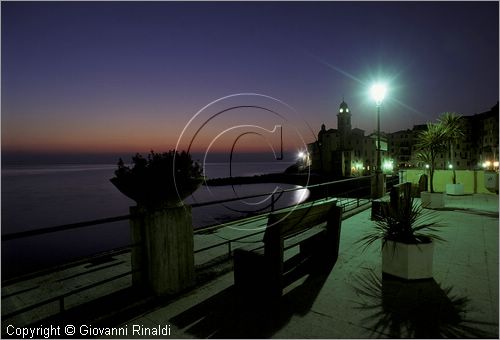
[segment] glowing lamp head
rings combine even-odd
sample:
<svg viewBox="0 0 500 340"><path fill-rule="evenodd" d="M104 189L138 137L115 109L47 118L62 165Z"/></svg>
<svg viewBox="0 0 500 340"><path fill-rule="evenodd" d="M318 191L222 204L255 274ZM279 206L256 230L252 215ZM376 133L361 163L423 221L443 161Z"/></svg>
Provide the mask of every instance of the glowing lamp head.
<svg viewBox="0 0 500 340"><path fill-rule="evenodd" d="M382 167L384 170L388 171L392 171L394 168L393 161L391 160L387 160L383 162Z"/></svg>
<svg viewBox="0 0 500 340"><path fill-rule="evenodd" d="M426 164L425 167L427 169L431 168L430 167L429 164Z"/></svg>
<svg viewBox="0 0 500 340"><path fill-rule="evenodd" d="M449 169L452 169L453 167L452 163L451 165L450 163L448 166Z"/></svg>
<svg viewBox="0 0 500 340"><path fill-rule="evenodd" d="M499 167L499 163L500 162L496 161L493 163L494 167Z"/></svg>
<svg viewBox="0 0 500 340"><path fill-rule="evenodd" d="M372 97L375 101L378 107L381 104L385 97L387 90L385 85L381 83L377 83L372 86L370 92Z"/></svg>
<svg viewBox="0 0 500 340"><path fill-rule="evenodd" d="M300 151L297 156L298 156L299 159L303 159L305 157L305 153L301 151Z"/></svg>

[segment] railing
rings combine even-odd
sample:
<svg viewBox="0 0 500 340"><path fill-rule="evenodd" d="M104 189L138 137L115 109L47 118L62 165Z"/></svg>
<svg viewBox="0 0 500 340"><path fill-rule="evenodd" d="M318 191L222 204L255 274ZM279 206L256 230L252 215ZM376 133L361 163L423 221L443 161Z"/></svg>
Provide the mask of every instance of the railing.
<svg viewBox="0 0 500 340"><path fill-rule="evenodd" d="M357 187L353 189L341 192L336 192L331 188L354 181L368 180L372 176L364 176L364 177L335 181L302 187L283 190L278 192L274 192L220 200L191 204L192 208L200 207L231 202L239 200L267 196L271 196L271 203L269 211L255 216L251 218L258 218L267 214L271 211L275 211L275 204L284 193L291 192L299 190L308 189L313 193L314 199L336 197L338 198L337 204L341 206L344 212L349 210L352 206L355 208L360 206L360 199L366 199L369 197L354 197L354 199L346 198L361 190L369 189L369 187ZM112 217L62 225L48 227L2 235L2 242L21 239L46 234L72 230L108 223L127 220L132 215L123 215ZM65 312L65 298L132 274L133 270L108 278L60 295L41 301L37 303L20 309L2 316L4 320L52 302L59 301L59 308L60 312ZM219 247L227 246L228 250L227 254L230 258L232 254L232 245L236 242L244 243L244 238L249 238L264 232L264 229L259 231L211 245L194 251L195 254ZM222 227L219 224L199 228L194 231L195 234L202 234ZM3 282L3 286L31 277L41 275L41 271L36 273L25 275L21 278L17 278ZM96 255L91 258L98 259L101 257L108 257L119 249L109 251L103 255ZM130 252L124 248L139 245L137 244L131 244L118 250L122 252ZM12 293L2 297L2 299L10 297ZM242 218L236 218L233 222L242 220ZM81 262L88 261L89 257L80 261ZM280 209L290 208L289 206ZM96 270L105 269L106 268L100 268ZM391 186L390 181L387 185ZM53 268L46 271L50 272ZM231 223L230 220L225 223ZM323 193L319 193L322 189ZM397 183L397 176L395 180Z"/></svg>

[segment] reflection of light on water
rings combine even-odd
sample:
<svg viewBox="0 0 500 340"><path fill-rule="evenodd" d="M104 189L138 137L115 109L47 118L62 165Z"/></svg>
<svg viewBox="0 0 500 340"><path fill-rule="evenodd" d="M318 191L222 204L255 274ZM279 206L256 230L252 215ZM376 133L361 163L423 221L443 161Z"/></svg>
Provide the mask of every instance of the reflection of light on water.
<svg viewBox="0 0 500 340"><path fill-rule="evenodd" d="M194 208L192 212L193 222L194 228L222 223L247 216L247 212L254 213L269 213L271 208L270 196L265 196L264 203L262 197L250 198L247 199L243 197L259 194L272 192L278 189L274 196L275 200L274 205L274 209L279 209L296 205L302 203L309 197L310 193L309 189L296 185L277 183L260 183L258 184L249 184L230 186L214 186L209 189L205 186L200 187L196 192L185 200L186 204L202 203L219 200L228 199L235 199L231 202L219 203L211 205ZM297 190L284 192L280 195L281 190L289 190L294 189ZM233 190L236 190L237 196Z"/></svg>
<svg viewBox="0 0 500 340"><path fill-rule="evenodd" d="M310 192L309 189L305 188L301 188L303 189L299 189L293 192L293 201L297 203L301 203L306 200L309 196ZM296 188L299 188L301 186L296 186Z"/></svg>

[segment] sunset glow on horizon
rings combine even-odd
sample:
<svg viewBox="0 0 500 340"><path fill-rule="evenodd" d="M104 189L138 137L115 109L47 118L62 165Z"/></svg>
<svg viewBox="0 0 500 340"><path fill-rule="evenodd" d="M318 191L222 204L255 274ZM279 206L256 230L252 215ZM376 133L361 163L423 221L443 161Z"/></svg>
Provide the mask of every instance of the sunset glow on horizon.
<svg viewBox="0 0 500 340"><path fill-rule="evenodd" d="M371 133L375 127L375 106L366 94L372 80L381 75L391 80L391 93L384 102L381 131L394 132L433 120L443 111L454 111L466 116L488 110L498 101L498 2L460 3L410 3L280 2L276 3L242 2L2 2L2 152L70 152L79 153L132 152L144 150L169 150L176 147L184 129L193 136L199 126L204 126L192 146L193 152L202 152L222 130L238 125L255 125L271 131L276 125L283 125L283 151L295 152L314 140L322 123L328 128L336 128L338 106L344 98L352 113L353 126ZM270 152L269 143L254 133L243 136L234 150L240 152ZM262 94L280 100L283 104L261 97L239 97L218 104L186 130L187 125L199 110L217 99L242 92ZM224 136L211 146L214 152L227 152L238 133ZM241 109L222 114L203 125L206 119L231 106L261 106L273 110ZM189 147L189 139L186 133L181 143L183 148ZM274 134L271 143L274 147L280 144Z"/></svg>

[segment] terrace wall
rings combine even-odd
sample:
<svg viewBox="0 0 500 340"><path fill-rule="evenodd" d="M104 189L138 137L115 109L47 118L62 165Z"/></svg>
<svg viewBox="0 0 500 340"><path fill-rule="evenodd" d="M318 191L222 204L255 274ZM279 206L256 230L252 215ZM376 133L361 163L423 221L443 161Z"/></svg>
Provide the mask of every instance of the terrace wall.
<svg viewBox="0 0 500 340"><path fill-rule="evenodd" d="M490 193L494 194L494 192L488 190L485 184L485 170L456 170L457 183L460 183L464 185L464 194L483 193ZM434 190L437 192L446 192L446 184L451 184L453 174L452 170L435 170L434 175ZM406 182L408 181L417 184L421 175L425 174L429 175L429 171L420 169L413 169L409 170L404 170L400 171L400 182ZM496 177L498 183L498 173L496 173Z"/></svg>

